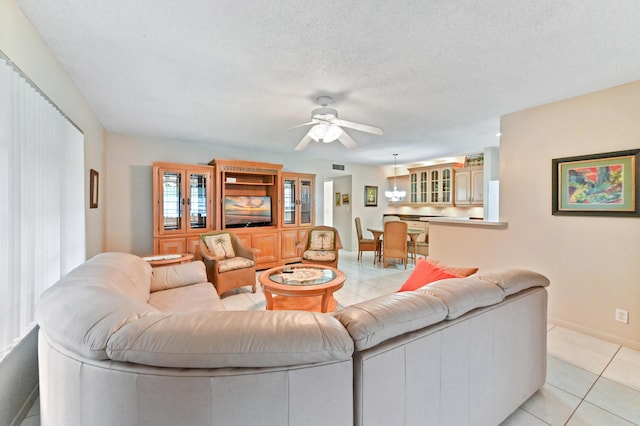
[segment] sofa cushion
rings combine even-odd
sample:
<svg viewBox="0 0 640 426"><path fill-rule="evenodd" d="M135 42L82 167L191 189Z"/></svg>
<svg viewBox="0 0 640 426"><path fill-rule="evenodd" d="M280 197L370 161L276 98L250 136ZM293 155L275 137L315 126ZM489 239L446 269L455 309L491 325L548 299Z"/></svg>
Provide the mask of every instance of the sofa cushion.
<svg viewBox="0 0 640 426"><path fill-rule="evenodd" d="M149 304L163 312L184 312L204 310L210 311L225 310L224 305L220 299L215 289L211 283L205 282L181 287L172 288L165 290L152 293L150 297Z"/></svg>
<svg viewBox="0 0 640 426"><path fill-rule="evenodd" d="M504 298L505 294L499 286L474 276L474 277L447 279L436 282L415 291L439 298L446 305L448 310L447 319L454 319L476 308L487 306L501 302Z"/></svg>
<svg viewBox="0 0 640 426"><path fill-rule="evenodd" d="M348 360L353 352L353 342L340 322L330 315L303 311L229 311L207 312L197 312L161 314L130 323L112 336L108 344L108 353L111 359L161 367L200 368L255 367L275 367Z"/></svg>
<svg viewBox="0 0 640 426"><path fill-rule="evenodd" d="M334 261L336 257L336 251L312 250L308 250L303 253L303 259L311 261L316 261L327 262Z"/></svg>
<svg viewBox="0 0 640 426"><path fill-rule="evenodd" d="M335 250L335 236L333 231L329 230L312 230L310 235L310 239L309 250Z"/></svg>
<svg viewBox="0 0 640 426"><path fill-rule="evenodd" d="M451 278L460 278L460 276L450 273L423 259L420 259L417 263L412 273L398 291L398 292L411 291L433 282L444 279Z"/></svg>
<svg viewBox="0 0 640 426"><path fill-rule="evenodd" d="M235 257L234 249L231 241L231 237L229 233L218 233L220 234L208 235L204 236L204 240L206 245L209 250L213 253L220 259L227 258L231 258Z"/></svg>
<svg viewBox="0 0 640 426"><path fill-rule="evenodd" d="M207 282L206 267L202 261L194 261L187 263L162 267L157 267L152 269L152 274L150 287L150 291L153 292L199 283L203 283Z"/></svg>
<svg viewBox="0 0 640 426"><path fill-rule="evenodd" d="M494 283L501 287L507 296L531 287L547 287L550 283L548 278L536 272L523 269L500 269L491 271L481 271L474 276L489 282Z"/></svg>
<svg viewBox="0 0 640 426"><path fill-rule="evenodd" d="M333 314L345 327L354 341L357 350L363 350L374 346L384 341L408 332L423 328L441 321L447 316L447 309L443 302L436 298L429 295L412 292L404 292L381 296L361 303L348 306Z"/></svg>

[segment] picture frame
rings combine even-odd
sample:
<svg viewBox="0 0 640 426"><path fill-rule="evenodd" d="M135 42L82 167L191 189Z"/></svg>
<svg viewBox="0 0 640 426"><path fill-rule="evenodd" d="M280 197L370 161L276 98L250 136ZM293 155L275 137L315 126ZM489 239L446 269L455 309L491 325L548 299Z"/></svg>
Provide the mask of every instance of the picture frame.
<svg viewBox="0 0 640 426"><path fill-rule="evenodd" d="M349 205L350 201L350 199L349 194L344 194L343 192L342 197L342 204L345 205Z"/></svg>
<svg viewBox="0 0 640 426"><path fill-rule="evenodd" d="M336 192L335 195L335 206L340 206L341 204L341 194L340 192Z"/></svg>
<svg viewBox="0 0 640 426"><path fill-rule="evenodd" d="M89 205L90 208L98 208L99 192L99 172L93 169L90 169L90 184Z"/></svg>
<svg viewBox="0 0 640 426"><path fill-rule="evenodd" d="M367 207L377 207L378 193L378 187L376 186L370 186L366 185L364 191L364 206Z"/></svg>
<svg viewBox="0 0 640 426"><path fill-rule="evenodd" d="M640 216L640 209L638 203L640 196L640 188L638 184L638 177L640 173L640 149L629 150L552 159L552 215L598 216Z"/></svg>

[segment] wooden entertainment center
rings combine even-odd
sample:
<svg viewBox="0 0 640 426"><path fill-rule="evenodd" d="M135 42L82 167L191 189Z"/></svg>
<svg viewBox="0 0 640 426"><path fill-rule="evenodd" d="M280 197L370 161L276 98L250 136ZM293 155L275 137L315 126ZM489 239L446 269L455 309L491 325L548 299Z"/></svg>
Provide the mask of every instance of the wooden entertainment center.
<svg viewBox="0 0 640 426"><path fill-rule="evenodd" d="M221 159L214 159L206 166L158 162L153 164L154 240L154 254L181 253L192 253L196 259L200 258L199 235L214 230L227 230L234 233L246 244L258 250L257 256L258 270L301 261L301 252L297 245L307 237L308 228L314 225L314 206L315 174L283 172L281 164ZM264 216L236 217L231 214L235 205L240 202L262 206Z"/></svg>

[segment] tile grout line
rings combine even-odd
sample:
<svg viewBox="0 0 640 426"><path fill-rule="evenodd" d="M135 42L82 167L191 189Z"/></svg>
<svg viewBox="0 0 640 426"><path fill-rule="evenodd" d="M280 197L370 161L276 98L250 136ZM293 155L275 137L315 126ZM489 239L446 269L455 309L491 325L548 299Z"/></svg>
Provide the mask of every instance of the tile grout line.
<svg viewBox="0 0 640 426"><path fill-rule="evenodd" d="M602 375L610 365L613 361L616 356L622 348L620 344L617 349L600 373L599 373L597 378L587 391L571 414L567 420L564 424L566 426L572 418L577 411L580 406L582 405L586 398L593 389L598 382L602 377ZM619 418L623 418L611 412L601 407L595 406L606 412Z"/></svg>

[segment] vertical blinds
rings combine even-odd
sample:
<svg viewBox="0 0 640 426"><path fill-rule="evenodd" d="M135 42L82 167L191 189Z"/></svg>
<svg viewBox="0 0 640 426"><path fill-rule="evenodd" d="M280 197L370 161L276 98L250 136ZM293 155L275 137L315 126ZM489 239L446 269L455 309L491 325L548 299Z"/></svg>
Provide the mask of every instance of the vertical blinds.
<svg viewBox="0 0 640 426"><path fill-rule="evenodd" d="M84 135L8 60L0 54L0 359L33 328L35 307L42 292L85 259L84 178Z"/></svg>

